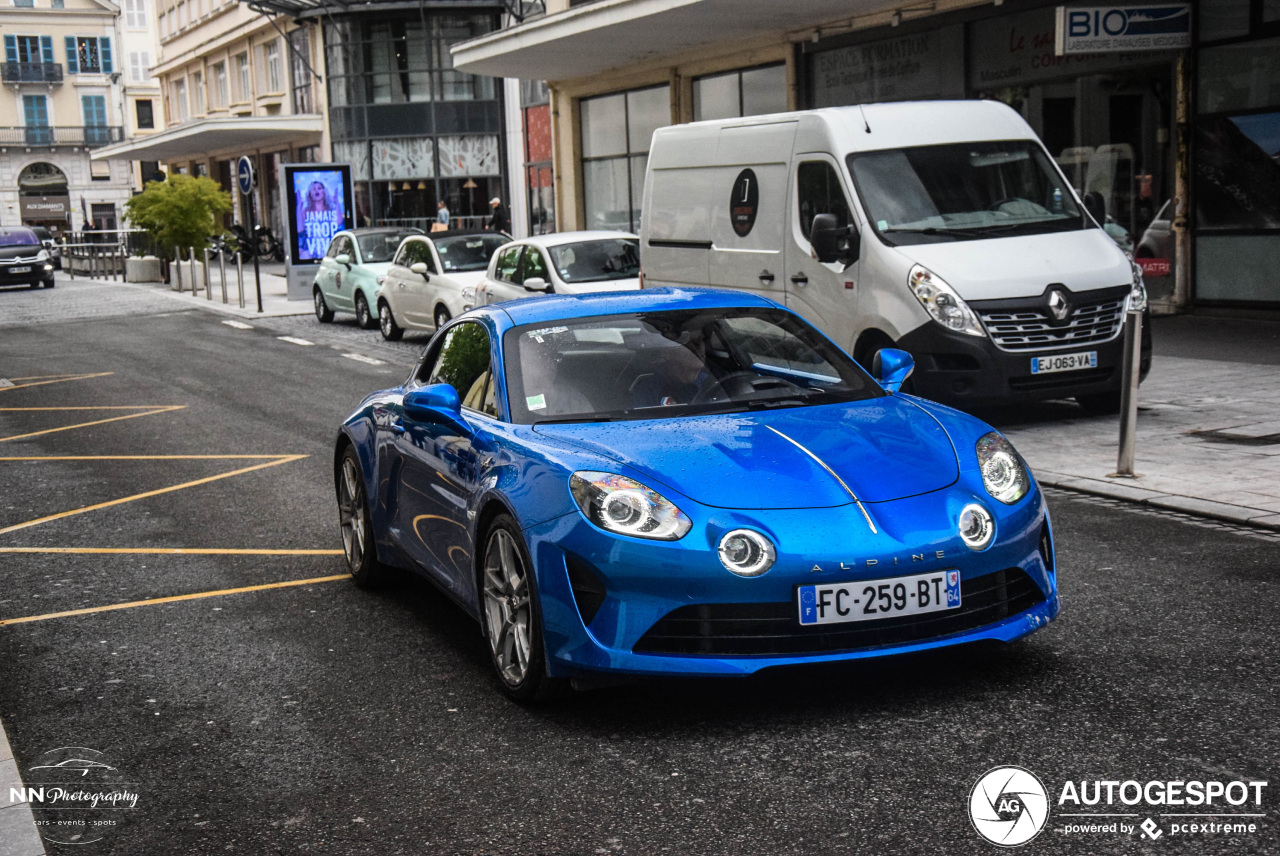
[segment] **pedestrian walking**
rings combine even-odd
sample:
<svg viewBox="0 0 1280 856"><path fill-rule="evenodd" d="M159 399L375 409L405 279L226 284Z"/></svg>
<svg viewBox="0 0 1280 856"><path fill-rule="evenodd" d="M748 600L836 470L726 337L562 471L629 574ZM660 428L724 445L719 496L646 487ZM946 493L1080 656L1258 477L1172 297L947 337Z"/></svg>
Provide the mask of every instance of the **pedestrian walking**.
<svg viewBox="0 0 1280 856"><path fill-rule="evenodd" d="M432 231L446 231L449 227L451 214L444 200L440 200L437 204L437 209L436 221L432 227Z"/></svg>
<svg viewBox="0 0 1280 856"><path fill-rule="evenodd" d="M510 216L508 211L499 197L494 197L490 202L492 213L489 223L489 229L498 232L508 233L510 229Z"/></svg>

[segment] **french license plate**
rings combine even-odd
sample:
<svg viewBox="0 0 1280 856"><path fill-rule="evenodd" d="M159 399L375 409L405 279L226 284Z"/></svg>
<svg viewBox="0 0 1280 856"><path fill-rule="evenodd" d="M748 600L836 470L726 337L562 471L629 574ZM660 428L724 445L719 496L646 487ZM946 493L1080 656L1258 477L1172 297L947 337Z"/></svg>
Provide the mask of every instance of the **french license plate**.
<svg viewBox="0 0 1280 856"><path fill-rule="evenodd" d="M1097 351L1039 357L1031 358L1031 374L1039 374L1077 370L1097 367Z"/></svg>
<svg viewBox="0 0 1280 856"><path fill-rule="evenodd" d="M24 273L28 273L32 270L30 266L15 266L9 268L8 272L14 274Z"/></svg>
<svg viewBox="0 0 1280 856"><path fill-rule="evenodd" d="M800 586L796 592L800 625L814 625L875 620L913 615L959 608L961 604L960 575L955 569L887 579Z"/></svg>

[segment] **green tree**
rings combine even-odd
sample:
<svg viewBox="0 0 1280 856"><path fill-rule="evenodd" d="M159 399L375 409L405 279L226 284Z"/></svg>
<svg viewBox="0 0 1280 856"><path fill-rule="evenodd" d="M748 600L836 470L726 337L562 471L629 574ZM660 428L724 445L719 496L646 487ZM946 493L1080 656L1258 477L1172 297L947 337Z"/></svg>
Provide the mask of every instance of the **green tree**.
<svg viewBox="0 0 1280 856"><path fill-rule="evenodd" d="M128 219L136 227L146 230L155 239L159 253L167 255L176 246L185 252L189 246L199 251L206 247L211 236L222 231L221 218L231 211L232 196L208 177L176 174L161 182L148 182L142 192L128 201L126 207Z"/></svg>

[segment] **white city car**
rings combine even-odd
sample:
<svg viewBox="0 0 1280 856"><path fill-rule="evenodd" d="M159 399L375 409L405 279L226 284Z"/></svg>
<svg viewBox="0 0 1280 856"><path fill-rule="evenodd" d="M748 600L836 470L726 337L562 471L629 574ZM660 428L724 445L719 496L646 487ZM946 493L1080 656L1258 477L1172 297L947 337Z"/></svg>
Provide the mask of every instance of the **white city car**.
<svg viewBox="0 0 1280 856"><path fill-rule="evenodd" d="M475 305L475 291L495 251L511 241L506 235L494 232L446 231L407 238L400 246L378 293L378 316L381 333L386 340L398 340L405 330L435 330Z"/></svg>
<svg viewBox="0 0 1280 856"><path fill-rule="evenodd" d="M495 254L482 281L477 288L475 306L484 305L547 293L567 294L640 289L639 241L637 236L625 232L603 231L581 231L538 236L511 243Z"/></svg>

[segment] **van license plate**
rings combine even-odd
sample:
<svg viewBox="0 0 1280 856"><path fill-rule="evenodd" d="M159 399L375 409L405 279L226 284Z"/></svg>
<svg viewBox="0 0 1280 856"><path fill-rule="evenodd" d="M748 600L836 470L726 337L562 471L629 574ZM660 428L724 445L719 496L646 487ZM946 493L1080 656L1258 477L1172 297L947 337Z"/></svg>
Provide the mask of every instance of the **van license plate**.
<svg viewBox="0 0 1280 856"><path fill-rule="evenodd" d="M1077 370L1097 367L1097 351L1038 357L1031 358L1031 374L1039 374Z"/></svg>
<svg viewBox="0 0 1280 856"><path fill-rule="evenodd" d="M816 625L885 619L960 608L961 604L960 573L956 570L946 570L910 576L854 582L798 586L797 602L800 625Z"/></svg>
<svg viewBox="0 0 1280 856"><path fill-rule="evenodd" d="M27 273L31 271L31 266L17 266L9 268L8 272L12 274Z"/></svg>

